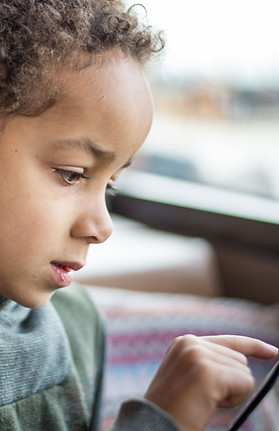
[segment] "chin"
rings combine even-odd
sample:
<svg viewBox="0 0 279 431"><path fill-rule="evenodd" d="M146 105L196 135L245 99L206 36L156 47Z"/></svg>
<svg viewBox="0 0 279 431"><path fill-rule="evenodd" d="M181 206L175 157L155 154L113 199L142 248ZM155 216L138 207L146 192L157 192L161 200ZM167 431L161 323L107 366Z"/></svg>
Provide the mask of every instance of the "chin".
<svg viewBox="0 0 279 431"><path fill-rule="evenodd" d="M20 295L14 295L8 298L19 304L25 307L30 308L37 308L41 307L47 303L51 298L54 292L42 294L35 292L35 293L27 295L22 296Z"/></svg>
<svg viewBox="0 0 279 431"><path fill-rule="evenodd" d="M37 308L41 307L47 303L51 298L54 293L57 289L57 285L41 281L42 282L33 282L29 280L23 280L19 283L17 279L10 283L3 284L3 290L0 285L0 295L17 303L25 307L30 308Z"/></svg>
<svg viewBox="0 0 279 431"><path fill-rule="evenodd" d="M34 298L27 298L23 301L21 302L21 306L22 305L29 308L39 308L45 305L51 298L54 292L50 293L52 294L44 295L34 295Z"/></svg>

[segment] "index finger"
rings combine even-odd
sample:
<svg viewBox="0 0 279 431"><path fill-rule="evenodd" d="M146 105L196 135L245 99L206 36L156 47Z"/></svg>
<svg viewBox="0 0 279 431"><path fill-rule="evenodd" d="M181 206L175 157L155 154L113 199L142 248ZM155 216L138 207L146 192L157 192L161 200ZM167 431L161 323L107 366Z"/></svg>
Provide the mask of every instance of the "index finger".
<svg viewBox="0 0 279 431"><path fill-rule="evenodd" d="M206 336L202 338L210 342L224 346L243 354L246 356L253 356L257 358L268 359L274 358L278 353L278 348L274 346L264 342L258 339L251 338L246 336L226 335L218 335L216 336Z"/></svg>

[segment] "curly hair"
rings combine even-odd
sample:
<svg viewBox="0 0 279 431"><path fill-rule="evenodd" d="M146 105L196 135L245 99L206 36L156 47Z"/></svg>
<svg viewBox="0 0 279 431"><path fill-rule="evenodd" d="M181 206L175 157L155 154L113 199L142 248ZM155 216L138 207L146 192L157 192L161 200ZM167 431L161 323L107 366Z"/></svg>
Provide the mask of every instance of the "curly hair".
<svg viewBox="0 0 279 431"><path fill-rule="evenodd" d="M153 34L152 29L147 25L140 24L132 7L128 11L121 0L0 0L0 113L4 116L15 114L27 116L38 115L54 105L61 91L60 86L54 80L52 71L66 64L71 65L75 61L75 67L86 67L86 61L94 62L94 54L117 48L138 60L141 64L145 64L154 54L163 48L164 43L160 33Z"/></svg>

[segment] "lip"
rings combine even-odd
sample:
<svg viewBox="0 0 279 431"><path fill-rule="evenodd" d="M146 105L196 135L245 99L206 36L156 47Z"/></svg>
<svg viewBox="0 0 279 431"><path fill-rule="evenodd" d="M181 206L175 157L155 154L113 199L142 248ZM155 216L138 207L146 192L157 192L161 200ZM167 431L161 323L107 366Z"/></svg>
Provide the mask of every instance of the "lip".
<svg viewBox="0 0 279 431"><path fill-rule="evenodd" d="M71 262L52 261L50 264L52 270L52 274L56 283L59 287L66 287L72 283L74 277L73 272L74 271L80 270L83 266L85 266L80 263L76 262Z"/></svg>

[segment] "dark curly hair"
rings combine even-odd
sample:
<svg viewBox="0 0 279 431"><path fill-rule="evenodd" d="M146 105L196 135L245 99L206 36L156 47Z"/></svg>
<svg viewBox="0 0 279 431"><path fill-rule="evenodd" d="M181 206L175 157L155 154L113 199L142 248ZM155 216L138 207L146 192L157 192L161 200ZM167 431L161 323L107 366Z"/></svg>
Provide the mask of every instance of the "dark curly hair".
<svg viewBox="0 0 279 431"><path fill-rule="evenodd" d="M117 48L136 59L143 64L155 53L161 50L164 44L160 33L153 34L152 29L147 25L140 24L134 12L134 7L127 10L121 0L0 0L0 116L5 117L15 114L29 116L40 114L53 105L59 97L61 92L61 86L53 78L53 72L65 65L76 68L82 68L94 61L94 54Z"/></svg>

